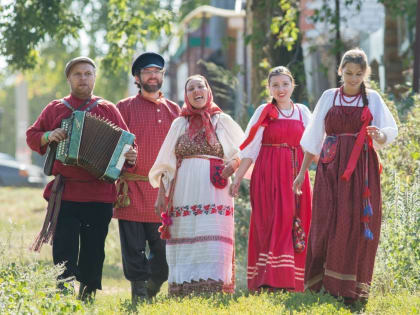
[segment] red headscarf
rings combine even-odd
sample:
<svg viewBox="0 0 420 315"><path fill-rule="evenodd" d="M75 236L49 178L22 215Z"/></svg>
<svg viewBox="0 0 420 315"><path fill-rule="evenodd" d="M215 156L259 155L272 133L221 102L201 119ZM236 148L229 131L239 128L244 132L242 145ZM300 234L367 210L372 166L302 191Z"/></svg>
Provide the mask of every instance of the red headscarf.
<svg viewBox="0 0 420 315"><path fill-rule="evenodd" d="M189 125L188 134L191 140L198 134L204 126L207 142L212 146L216 144L217 140L216 134L213 126L211 122L211 117L213 114L223 112L213 101L213 97L211 89L205 77L199 75L195 75L188 78L185 85L184 104L182 108L181 115L189 118ZM190 103L187 96L187 92L186 88L189 81L193 80L196 79L203 80L208 90L207 101L204 107L200 109L194 108Z"/></svg>
<svg viewBox="0 0 420 315"><path fill-rule="evenodd" d="M264 122L267 117L271 119L274 119L278 117L278 111L273 103L268 103L264 108L258 120L251 128L248 136L245 140L240 146L240 149L243 150L254 138L259 127L261 126L265 126Z"/></svg>

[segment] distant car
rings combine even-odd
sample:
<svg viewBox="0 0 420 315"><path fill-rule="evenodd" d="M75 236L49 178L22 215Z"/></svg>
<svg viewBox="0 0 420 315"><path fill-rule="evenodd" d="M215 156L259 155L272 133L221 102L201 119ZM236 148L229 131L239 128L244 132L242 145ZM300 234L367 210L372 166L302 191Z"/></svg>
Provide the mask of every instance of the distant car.
<svg viewBox="0 0 420 315"><path fill-rule="evenodd" d="M41 187L45 186L48 180L46 175L43 172L42 168L35 165L29 165L16 161L15 158L5 153L0 153L0 186L24 186Z"/></svg>

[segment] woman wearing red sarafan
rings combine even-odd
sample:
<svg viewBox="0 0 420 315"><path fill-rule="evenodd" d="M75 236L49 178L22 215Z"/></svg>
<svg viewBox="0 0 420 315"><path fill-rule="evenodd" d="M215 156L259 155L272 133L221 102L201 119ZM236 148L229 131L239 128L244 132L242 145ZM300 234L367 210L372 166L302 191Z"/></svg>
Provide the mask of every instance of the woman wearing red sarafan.
<svg viewBox="0 0 420 315"><path fill-rule="evenodd" d="M301 144L305 151L305 155L301 170L294 183L294 190L298 193L303 179L303 175L314 156L320 154L314 186L313 211L313 218L309 236L305 278L305 287L318 292L322 288L334 296L342 296L349 303L361 297L365 297L372 278L375 257L380 235L381 214L380 166L375 149L393 141L398 132L394 118L380 96L376 91L366 89L364 79L370 74L366 54L361 49L353 49L344 54L337 73L342 76L343 84L340 88L325 91L317 103L312 121L302 137Z"/></svg>
<svg viewBox="0 0 420 315"><path fill-rule="evenodd" d="M311 118L311 114L307 107L301 104L295 104L290 100L294 87L294 79L288 68L280 66L271 70L268 77L268 88L273 98L271 103L261 105L256 111L250 121L246 133L247 138L241 146L241 163L231 188L231 194L236 195L241 181L251 164L255 162L250 185L250 193L252 210L249 237L247 279L249 289L253 291L265 288L270 290L281 289L287 289L297 291L303 291L304 268L306 253L304 240L295 248L292 236L292 227L294 223L294 218L299 218L304 231L308 234L311 217L311 192L308 174L306 172L303 188L304 193L300 197L295 196L292 190L293 181L297 173L304 154L299 144L303 131Z"/></svg>

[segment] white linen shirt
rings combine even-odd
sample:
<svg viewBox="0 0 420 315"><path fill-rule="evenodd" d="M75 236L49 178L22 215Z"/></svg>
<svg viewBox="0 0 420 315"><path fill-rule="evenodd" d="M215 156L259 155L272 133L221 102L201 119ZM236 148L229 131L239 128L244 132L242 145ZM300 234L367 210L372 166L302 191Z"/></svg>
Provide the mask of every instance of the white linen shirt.
<svg viewBox="0 0 420 315"><path fill-rule="evenodd" d="M336 89L329 89L324 92L318 101L313 114L312 120L309 125L305 130L300 143L304 151L307 151L315 155L319 155L322 149L323 142L326 135L325 132L325 116L333 105ZM375 149L379 149L385 145L392 142L396 137L398 133L398 129L394 118L379 94L375 90L367 90L368 106L373 117L371 125L378 127L386 136L386 140L384 144L380 144L375 141L373 143ZM341 104L340 101L340 93L338 93L334 105L343 106L357 106L356 99L353 102ZM360 99L359 106L363 105L362 99Z"/></svg>
<svg viewBox="0 0 420 315"><path fill-rule="evenodd" d="M239 153L240 159L247 158L251 158L254 164L258 156L261 148L263 135L265 128L264 126L260 126L257 131L253 140ZM302 104L295 104L296 108L292 116L288 118L283 116L278 113L278 119L285 119L300 120L299 109L302 115L302 120L305 128L310 123L312 115L308 107ZM257 122L260 117L263 110L267 104L263 104L258 107L251 118L246 129L245 134L246 138L248 137L251 127ZM292 109L288 110L282 110L283 114L287 116L292 113Z"/></svg>
<svg viewBox="0 0 420 315"><path fill-rule="evenodd" d="M161 177L163 174L162 180L167 196L169 192L170 183L174 177L176 169L176 162L175 147L179 137L187 131L188 127L188 120L184 117L178 117L173 121L169 131L161 147L155 162L148 175L151 186L155 188L159 187ZM211 121L218 139L223 147L224 157L224 161L227 162L237 157L238 157L239 149L240 144L244 141L244 133L240 126L228 115L224 113L212 115Z"/></svg>

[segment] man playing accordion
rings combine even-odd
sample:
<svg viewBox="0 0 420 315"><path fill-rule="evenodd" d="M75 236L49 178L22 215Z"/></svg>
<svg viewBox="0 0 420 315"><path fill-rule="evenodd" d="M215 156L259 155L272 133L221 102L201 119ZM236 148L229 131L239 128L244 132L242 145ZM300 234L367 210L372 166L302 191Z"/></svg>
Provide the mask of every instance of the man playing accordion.
<svg viewBox="0 0 420 315"><path fill-rule="evenodd" d="M83 168L76 166L65 165L56 159L52 166L52 174L57 178L47 185L44 192L44 198L49 201L48 210L53 209L55 204L55 219L46 220L44 226L49 226L48 232L43 228L32 249L39 250L42 243L48 242L52 237L52 251L54 264L64 264L65 270L58 278L58 287L65 289L64 283L68 281L72 285L74 278L80 282L79 298L85 301L93 298L97 289L101 289L102 269L105 256L104 247L109 225L113 211L113 203L116 198L116 189L114 183L100 180ZM67 138L66 130L60 128L62 120L71 116L73 111L88 111L93 115L103 118L124 130L128 129L121 115L114 104L110 102L93 95L96 76L96 65L92 59L85 57L77 57L68 62L65 69L65 74L71 90L70 95L58 100L54 100L47 105L34 123L27 131L27 142L30 148L42 155L46 153L48 145L52 143L57 143ZM132 146L125 154L126 161L122 169L133 167L136 163L137 151Z"/></svg>

